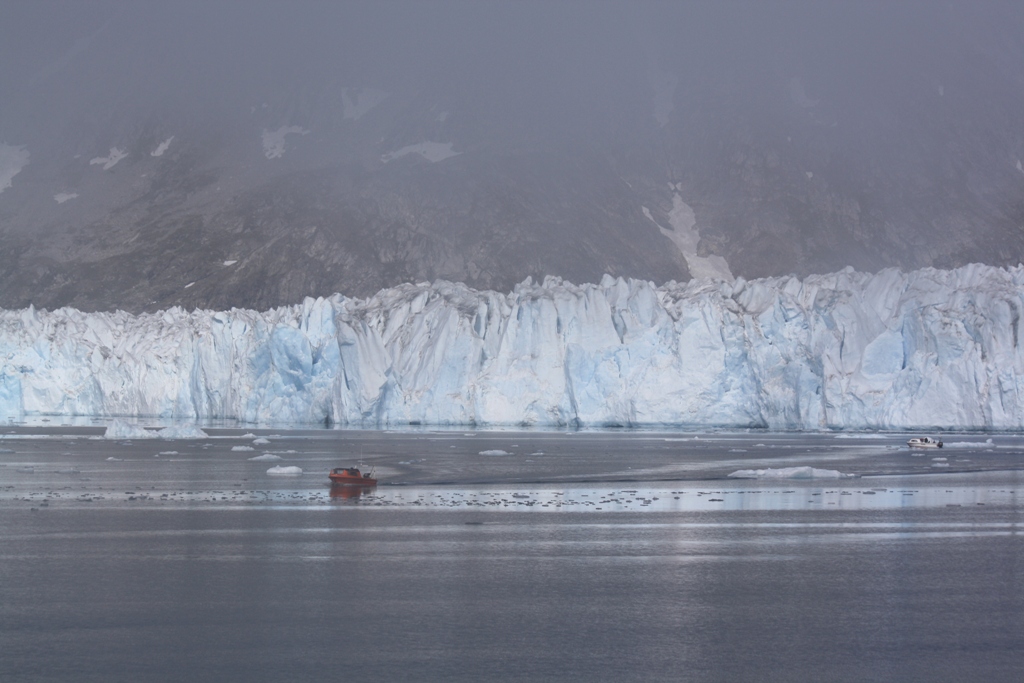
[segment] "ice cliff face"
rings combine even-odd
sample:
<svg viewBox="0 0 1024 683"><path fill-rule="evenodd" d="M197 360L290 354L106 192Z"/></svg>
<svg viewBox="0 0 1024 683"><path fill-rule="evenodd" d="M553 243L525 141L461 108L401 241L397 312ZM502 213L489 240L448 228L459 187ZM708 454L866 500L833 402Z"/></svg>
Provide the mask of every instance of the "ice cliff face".
<svg viewBox="0 0 1024 683"><path fill-rule="evenodd" d="M1024 429L1024 359L1019 342L1024 296L1024 266L1008 269L974 265L954 270L884 271L874 275L847 271L822 276L663 285L605 277L600 284L577 286L551 277L540 285L524 282L508 295L445 282L395 287L364 300L333 296L266 311L169 311L135 316L123 312L86 314L73 309L0 311L0 415L148 415L186 419L231 418L255 422L330 422L344 424L719 425L809 429L938 427Z"/></svg>

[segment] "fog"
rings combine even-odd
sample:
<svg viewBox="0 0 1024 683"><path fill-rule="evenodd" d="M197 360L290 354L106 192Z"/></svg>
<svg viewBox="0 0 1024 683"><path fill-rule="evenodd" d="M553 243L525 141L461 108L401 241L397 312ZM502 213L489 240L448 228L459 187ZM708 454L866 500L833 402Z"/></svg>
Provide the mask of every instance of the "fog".
<svg viewBox="0 0 1024 683"><path fill-rule="evenodd" d="M27 2L0 0L0 227L1 305L147 308L174 304L266 306L336 291L361 295L405 281L442 278L503 290L527 276L596 281L604 272L665 282L707 273L707 259L721 259L731 277L857 269L952 267L971 261L1015 265L1024 252L1024 5L1012 2L174 2ZM213 266L232 259L249 269L228 274Z"/></svg>

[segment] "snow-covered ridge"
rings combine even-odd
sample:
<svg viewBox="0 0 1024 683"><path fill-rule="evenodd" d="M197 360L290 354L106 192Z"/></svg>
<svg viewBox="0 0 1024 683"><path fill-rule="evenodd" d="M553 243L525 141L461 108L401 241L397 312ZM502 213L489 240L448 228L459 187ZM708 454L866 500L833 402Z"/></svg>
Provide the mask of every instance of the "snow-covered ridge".
<svg viewBox="0 0 1024 683"><path fill-rule="evenodd" d="M601 283L577 286L551 277L540 285L525 281L508 295L445 282L399 286L362 301L337 295L268 311L169 311L135 316L122 312L88 314L73 309L0 311L0 418L30 414L143 415L184 419L233 418L256 422L324 422L377 425L416 422L427 424L735 425L809 429L942 427L1024 429L1024 358L1019 341L1024 297L1024 266L1007 269L974 265L955 270L885 271L872 275L847 270L830 275L663 285L605 277Z"/></svg>

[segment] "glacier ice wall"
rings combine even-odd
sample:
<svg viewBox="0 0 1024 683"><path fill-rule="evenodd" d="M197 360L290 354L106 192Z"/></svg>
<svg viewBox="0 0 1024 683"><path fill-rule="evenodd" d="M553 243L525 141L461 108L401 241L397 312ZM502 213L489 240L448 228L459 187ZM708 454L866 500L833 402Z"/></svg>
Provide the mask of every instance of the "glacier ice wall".
<svg viewBox="0 0 1024 683"><path fill-rule="evenodd" d="M576 286L552 277L537 285L528 280L506 295L446 282L399 286L363 300L334 295L268 311L166 311L154 314L84 313L73 309L0 311L0 418L33 415L141 415L183 419L232 418L252 422L332 422L340 424L711 425L789 429L938 427L1024 429L1024 359L1019 340L1024 297L1024 269L973 265L955 270L885 271L872 275L847 270L830 275L663 285L606 277L598 284Z"/></svg>

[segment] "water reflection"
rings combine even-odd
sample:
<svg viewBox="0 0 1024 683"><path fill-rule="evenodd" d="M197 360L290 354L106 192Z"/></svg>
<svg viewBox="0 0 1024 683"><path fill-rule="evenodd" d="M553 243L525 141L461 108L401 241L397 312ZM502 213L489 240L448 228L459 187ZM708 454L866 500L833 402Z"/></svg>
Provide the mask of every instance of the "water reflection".
<svg viewBox="0 0 1024 683"><path fill-rule="evenodd" d="M363 494L371 493L376 487L374 486L366 486L346 484L347 485L332 485L330 489L330 498L333 500L345 500L358 501Z"/></svg>

